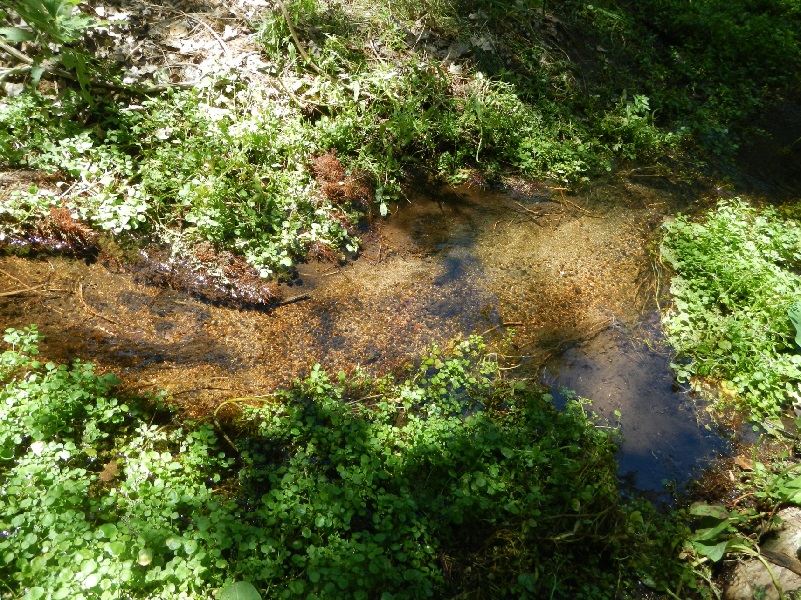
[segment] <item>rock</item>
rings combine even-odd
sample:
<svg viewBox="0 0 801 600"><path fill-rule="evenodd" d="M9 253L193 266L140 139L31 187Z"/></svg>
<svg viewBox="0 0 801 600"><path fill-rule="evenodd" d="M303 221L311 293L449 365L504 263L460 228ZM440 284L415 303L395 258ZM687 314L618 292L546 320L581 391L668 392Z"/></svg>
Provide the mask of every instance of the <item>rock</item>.
<svg viewBox="0 0 801 600"><path fill-rule="evenodd" d="M724 591L724 600L751 600L756 597L768 600L779 600L779 594L769 573L760 560L750 558L739 563L734 569L732 576ZM762 550L771 553L775 553L797 562L797 554L801 546L801 509L793 507L781 510L777 514L783 520L773 537L761 545ZM801 589L801 576L790 570L767 560L770 567L784 594Z"/></svg>
<svg viewBox="0 0 801 600"><path fill-rule="evenodd" d="M448 48L447 57L453 60L460 58L470 53L472 49L470 44L462 42L456 42L451 44Z"/></svg>
<svg viewBox="0 0 801 600"><path fill-rule="evenodd" d="M21 95L25 88L25 85L21 83L5 82L2 85L2 90L5 94L7 96L11 98Z"/></svg>

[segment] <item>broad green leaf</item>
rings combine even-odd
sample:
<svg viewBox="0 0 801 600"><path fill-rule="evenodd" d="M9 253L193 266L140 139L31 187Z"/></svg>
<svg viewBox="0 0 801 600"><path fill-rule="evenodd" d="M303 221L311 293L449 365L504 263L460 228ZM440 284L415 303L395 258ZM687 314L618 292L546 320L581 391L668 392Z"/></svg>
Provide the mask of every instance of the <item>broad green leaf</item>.
<svg viewBox="0 0 801 600"><path fill-rule="evenodd" d="M0 30L0 37L4 38L7 41L14 43L29 41L35 40L35 35L31 32L18 27L2 27Z"/></svg>
<svg viewBox="0 0 801 600"><path fill-rule="evenodd" d="M789 318L796 330L795 343L801 349L801 301L797 301L789 306L787 313Z"/></svg>
<svg viewBox="0 0 801 600"><path fill-rule="evenodd" d="M729 513L723 506L702 504L697 504L691 507L690 514L694 516L711 517L718 519L728 519Z"/></svg>
<svg viewBox="0 0 801 600"><path fill-rule="evenodd" d="M42 76L46 70L39 64L34 64L31 68L30 72L31 82L33 86L37 86Z"/></svg>
<svg viewBox="0 0 801 600"><path fill-rule="evenodd" d="M701 529L693 535L693 540L700 541L708 541L716 539L719 535L727 530L730 526L729 520L721 520L716 526L711 528Z"/></svg>
<svg viewBox="0 0 801 600"><path fill-rule="evenodd" d="M104 537L110 539L116 536L117 532L117 527L112 523L107 523L102 525L97 529L102 533Z"/></svg>
<svg viewBox="0 0 801 600"><path fill-rule="evenodd" d="M227 585L220 593L219 600L262 600L260 593L252 584L246 581L240 581Z"/></svg>
<svg viewBox="0 0 801 600"><path fill-rule="evenodd" d="M139 565L144 566L148 566L152 562L153 558L153 554L152 550L148 549L144 549L139 552L137 561Z"/></svg>
<svg viewBox="0 0 801 600"><path fill-rule="evenodd" d="M693 546L699 554L705 556L714 562L718 562L725 554L729 541L725 540L714 545L709 545L695 541L691 542Z"/></svg>

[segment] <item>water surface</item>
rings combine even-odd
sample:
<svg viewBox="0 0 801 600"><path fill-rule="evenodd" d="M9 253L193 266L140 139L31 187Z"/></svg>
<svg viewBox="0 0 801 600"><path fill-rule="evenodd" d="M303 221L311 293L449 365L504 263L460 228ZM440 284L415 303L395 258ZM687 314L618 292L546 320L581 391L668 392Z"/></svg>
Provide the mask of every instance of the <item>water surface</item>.
<svg viewBox="0 0 801 600"><path fill-rule="evenodd" d="M620 471L635 488L660 491L663 480L685 481L694 466L722 449L719 440L698 422L694 403L674 385L665 354L648 350L642 339L658 339L652 308L654 289L648 244L665 218L684 206L683 197L668 186L625 180L597 185L580 194L531 184L502 192L465 187L413 195L367 238L360 258L347 264L313 263L298 266L298 277L285 291L287 296L303 294L304 299L268 312L215 306L180 290L146 285L135 273L108 259L90 263L62 257L0 258L0 291L17 289L21 283L44 286L31 293L0 297L0 320L3 327L19 327L36 322L47 337L41 351L52 360L90 359L120 375L128 386L139 391L166 389L189 414L205 414L227 398L263 394L306 375L315 362L332 372L360 367L381 374L414 359L432 343L443 344L474 332L494 340L515 331L514 344L505 360L517 377L542 378L552 387L567 386L594 400L597 413L609 417L619 410L624 434Z"/></svg>

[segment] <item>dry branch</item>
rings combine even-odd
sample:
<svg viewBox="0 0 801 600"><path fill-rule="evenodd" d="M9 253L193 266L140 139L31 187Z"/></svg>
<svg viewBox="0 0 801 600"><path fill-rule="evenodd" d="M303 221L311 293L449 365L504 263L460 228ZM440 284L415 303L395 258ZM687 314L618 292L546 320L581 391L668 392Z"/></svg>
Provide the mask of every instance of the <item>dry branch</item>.
<svg viewBox="0 0 801 600"><path fill-rule="evenodd" d="M199 81L162 84L146 87L140 87L117 84L95 79L86 80L88 87L127 92L138 95L147 95L173 88L192 88L197 86ZM5 42L0 41L0 50L28 66L19 68L21 73L28 72L35 63L34 59L19 51ZM67 71L45 63L39 65L45 73L79 83L78 77ZM10 69L0 75L0 81L10 76L15 69Z"/></svg>
<svg viewBox="0 0 801 600"><path fill-rule="evenodd" d="M27 292L33 291L43 287L47 284L41 284L39 285L33 286L22 289L9 291L10 292L4 292L0 293L0 297L8 297L23 294Z"/></svg>

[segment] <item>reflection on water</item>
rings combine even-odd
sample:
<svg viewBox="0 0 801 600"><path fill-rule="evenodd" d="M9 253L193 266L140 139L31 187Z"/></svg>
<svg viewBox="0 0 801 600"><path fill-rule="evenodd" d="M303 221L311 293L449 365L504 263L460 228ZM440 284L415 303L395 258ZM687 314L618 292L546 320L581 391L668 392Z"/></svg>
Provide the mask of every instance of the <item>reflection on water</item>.
<svg viewBox="0 0 801 600"><path fill-rule="evenodd" d="M659 315L652 314L645 328L636 337L612 326L592 339L567 350L559 357L548 362L542 373L543 382L551 387L557 402L565 402L564 388L569 388L579 395L592 400L592 412L613 424L619 423L624 440L618 456L620 475L626 487L662 495L666 481L681 485L697 469L728 449L690 390L677 386L669 366L670 359L666 351L653 343L648 344L638 337L654 338L659 333L653 329Z"/></svg>

